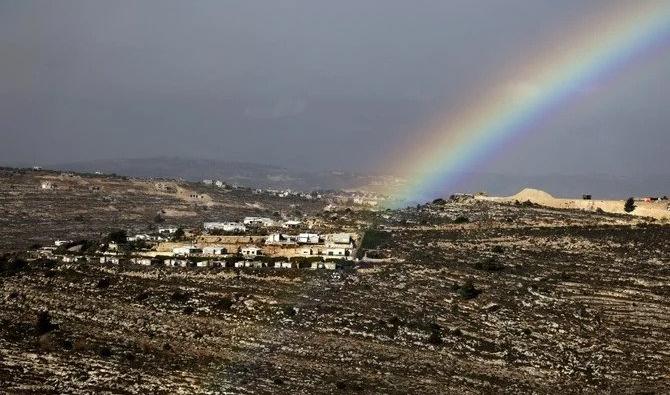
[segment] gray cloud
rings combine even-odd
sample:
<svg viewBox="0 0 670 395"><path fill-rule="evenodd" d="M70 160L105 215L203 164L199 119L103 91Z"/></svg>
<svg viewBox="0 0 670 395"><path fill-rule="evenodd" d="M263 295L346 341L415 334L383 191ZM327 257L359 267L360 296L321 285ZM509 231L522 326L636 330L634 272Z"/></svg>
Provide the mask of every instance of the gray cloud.
<svg viewBox="0 0 670 395"><path fill-rule="evenodd" d="M378 168L408 135L420 140L425 135L422 126L435 116L447 114L496 85L519 83L505 78L536 55L616 2L608 1L421 1L365 0L317 1L116 1L67 0L55 1L0 2L0 156L5 163L48 163L89 159L173 155L255 161L288 166L363 170ZM669 113L664 109L669 97L670 56L663 55L643 61L606 86L589 89L584 98L558 112L519 143L498 154L481 170L511 173L597 173L633 175L649 171L666 172L670 165Z"/></svg>

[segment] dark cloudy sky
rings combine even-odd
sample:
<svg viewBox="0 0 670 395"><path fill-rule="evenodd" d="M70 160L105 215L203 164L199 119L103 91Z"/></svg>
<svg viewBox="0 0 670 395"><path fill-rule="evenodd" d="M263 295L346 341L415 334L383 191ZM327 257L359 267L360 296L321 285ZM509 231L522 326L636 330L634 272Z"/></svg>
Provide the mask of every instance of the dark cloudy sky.
<svg viewBox="0 0 670 395"><path fill-rule="evenodd" d="M369 1L365 0L169 1L60 1L0 0L0 163L58 163L92 159L164 156L201 157L276 164L297 168L376 170L408 135L422 139L421 125L498 84L523 83L505 80L518 67L592 19L616 1L550 0ZM506 172L574 174L591 173L635 175L644 172L667 174L670 168L670 56L667 44L658 54L636 62L621 75L555 115L526 138L491 160L482 170Z"/></svg>

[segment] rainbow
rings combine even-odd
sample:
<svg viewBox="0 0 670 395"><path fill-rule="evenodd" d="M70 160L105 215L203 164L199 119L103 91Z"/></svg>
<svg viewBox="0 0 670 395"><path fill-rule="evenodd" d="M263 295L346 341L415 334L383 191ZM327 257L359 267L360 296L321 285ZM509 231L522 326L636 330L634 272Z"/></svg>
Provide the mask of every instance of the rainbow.
<svg viewBox="0 0 670 395"><path fill-rule="evenodd" d="M511 89L507 86L489 92L484 99L457 112L445 115L432 123L426 138L405 152L410 152L409 158L396 155L391 160L400 167L390 166L391 172L404 178L407 182L399 189L387 191L395 202L422 202L440 196L459 183L465 173L524 134L532 131L535 124L544 119L598 82L621 72L624 68L655 48L663 47L670 34L670 1L657 2L631 1L624 7L615 9L570 39L562 41L557 48L548 48L549 54L525 65L515 81L526 81L526 89Z"/></svg>

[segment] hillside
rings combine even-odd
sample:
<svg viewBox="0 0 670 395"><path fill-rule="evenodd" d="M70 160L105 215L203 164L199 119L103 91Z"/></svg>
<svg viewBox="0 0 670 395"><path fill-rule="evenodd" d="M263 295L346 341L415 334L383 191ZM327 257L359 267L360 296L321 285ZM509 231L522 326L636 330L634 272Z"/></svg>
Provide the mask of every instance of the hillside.
<svg viewBox="0 0 670 395"><path fill-rule="evenodd" d="M476 196L477 199L508 203L522 202L528 202L549 207L563 209L576 209L588 211L595 211L602 210L603 212L653 218L663 220L670 220L670 203L666 200L660 200L653 202L636 201L636 207L632 212L628 213L624 211L624 206L625 200L607 200L597 199L593 200L560 198L556 198L545 192L537 189L525 188L518 193L508 197L496 197Z"/></svg>

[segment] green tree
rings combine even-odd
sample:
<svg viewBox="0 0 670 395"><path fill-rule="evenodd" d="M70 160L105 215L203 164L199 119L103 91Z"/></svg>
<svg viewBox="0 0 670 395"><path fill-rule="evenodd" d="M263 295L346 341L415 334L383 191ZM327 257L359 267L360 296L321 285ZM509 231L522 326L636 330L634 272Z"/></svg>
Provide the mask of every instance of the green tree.
<svg viewBox="0 0 670 395"><path fill-rule="evenodd" d="M631 197L627 199L624 206L624 211L628 213L629 213L635 210L636 207L635 202L633 197Z"/></svg>
<svg viewBox="0 0 670 395"><path fill-rule="evenodd" d="M183 229L182 228L178 228L175 232L173 236L173 240L178 241L182 240L185 236L185 233Z"/></svg>
<svg viewBox="0 0 670 395"><path fill-rule="evenodd" d="M124 230L114 230L116 231L112 231L107 237L108 242L114 242L118 244L125 244L127 241L127 232Z"/></svg>

